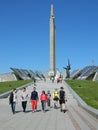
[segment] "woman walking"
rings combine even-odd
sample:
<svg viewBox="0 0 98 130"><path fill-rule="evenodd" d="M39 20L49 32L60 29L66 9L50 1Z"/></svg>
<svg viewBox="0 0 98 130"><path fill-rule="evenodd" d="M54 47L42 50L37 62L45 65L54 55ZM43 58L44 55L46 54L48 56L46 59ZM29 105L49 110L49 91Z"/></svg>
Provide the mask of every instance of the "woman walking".
<svg viewBox="0 0 98 130"><path fill-rule="evenodd" d="M55 89L53 93L54 106L55 109L59 108L58 107L59 95L58 89Z"/></svg>
<svg viewBox="0 0 98 130"><path fill-rule="evenodd" d="M26 91L26 90L25 86L22 91L21 97L22 99L22 104L23 112L27 111L26 110L27 103L28 95Z"/></svg>
<svg viewBox="0 0 98 130"><path fill-rule="evenodd" d="M48 100L47 93L46 95L44 90L43 90L41 95L40 96L40 102L41 100L42 108L43 112L45 112L46 108L46 103Z"/></svg>

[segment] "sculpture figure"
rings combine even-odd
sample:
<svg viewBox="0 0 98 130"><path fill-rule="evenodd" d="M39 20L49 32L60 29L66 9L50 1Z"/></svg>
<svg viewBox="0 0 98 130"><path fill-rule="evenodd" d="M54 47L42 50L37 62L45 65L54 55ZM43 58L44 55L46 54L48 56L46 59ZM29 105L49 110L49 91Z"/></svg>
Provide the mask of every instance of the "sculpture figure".
<svg viewBox="0 0 98 130"><path fill-rule="evenodd" d="M71 67L68 59L68 63L67 67L63 67L66 71L66 78L70 78L70 73Z"/></svg>

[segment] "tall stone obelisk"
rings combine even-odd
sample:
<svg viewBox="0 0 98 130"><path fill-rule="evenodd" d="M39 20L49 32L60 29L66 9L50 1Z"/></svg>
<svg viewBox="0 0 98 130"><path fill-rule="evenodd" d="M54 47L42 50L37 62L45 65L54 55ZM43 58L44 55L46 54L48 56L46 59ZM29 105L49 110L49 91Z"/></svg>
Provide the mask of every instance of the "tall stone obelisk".
<svg viewBox="0 0 98 130"><path fill-rule="evenodd" d="M50 72L49 73L50 77L54 77L56 73L56 54L55 49L56 51L55 40L55 30L56 32L55 27L54 14L54 8L52 3L51 8L50 21Z"/></svg>

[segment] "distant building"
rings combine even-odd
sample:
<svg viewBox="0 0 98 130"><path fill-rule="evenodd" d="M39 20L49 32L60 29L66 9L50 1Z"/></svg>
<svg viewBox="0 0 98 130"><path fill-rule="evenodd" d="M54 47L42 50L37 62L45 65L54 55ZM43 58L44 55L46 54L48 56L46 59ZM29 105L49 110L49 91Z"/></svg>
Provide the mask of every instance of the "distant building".
<svg viewBox="0 0 98 130"><path fill-rule="evenodd" d="M0 82L13 81L17 81L17 79L14 73L6 73L4 74L0 74Z"/></svg>
<svg viewBox="0 0 98 130"><path fill-rule="evenodd" d="M98 81L98 66L90 65L92 66L87 66L82 69L78 69L72 72L70 76L71 79L76 79L83 80L87 80Z"/></svg>
<svg viewBox="0 0 98 130"><path fill-rule="evenodd" d="M45 76L42 72L36 71L35 72L31 70L23 69L13 68L9 68L14 72L4 74L0 74L0 82L12 81L23 80L28 80L37 79L41 79L45 78Z"/></svg>

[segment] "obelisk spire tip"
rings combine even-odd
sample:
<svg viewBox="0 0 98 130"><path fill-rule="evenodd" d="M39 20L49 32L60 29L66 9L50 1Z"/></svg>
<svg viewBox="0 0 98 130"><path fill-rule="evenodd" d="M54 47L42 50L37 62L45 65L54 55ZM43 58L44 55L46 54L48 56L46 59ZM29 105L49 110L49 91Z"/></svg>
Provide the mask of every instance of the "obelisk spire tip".
<svg viewBox="0 0 98 130"><path fill-rule="evenodd" d="M54 16L54 7L52 3L51 6L51 16Z"/></svg>

